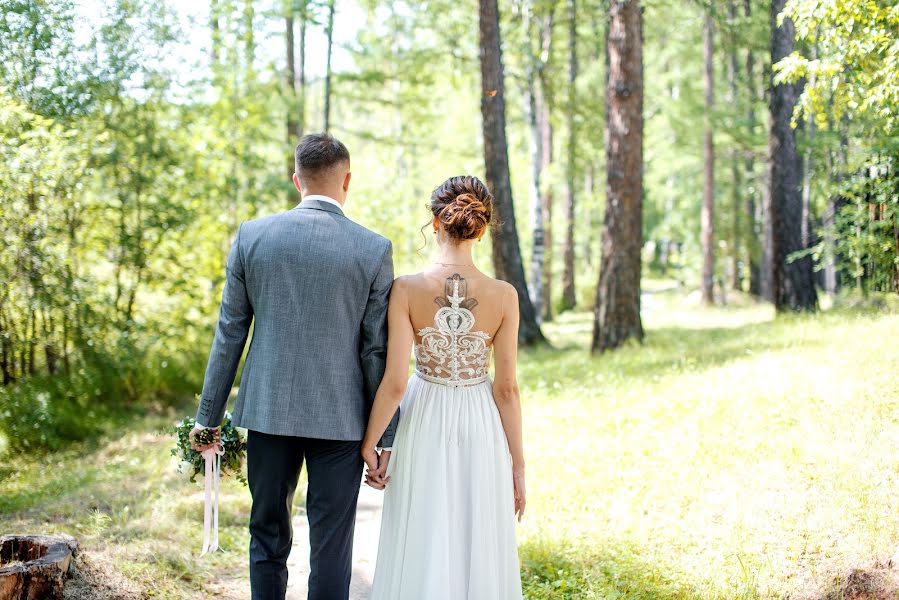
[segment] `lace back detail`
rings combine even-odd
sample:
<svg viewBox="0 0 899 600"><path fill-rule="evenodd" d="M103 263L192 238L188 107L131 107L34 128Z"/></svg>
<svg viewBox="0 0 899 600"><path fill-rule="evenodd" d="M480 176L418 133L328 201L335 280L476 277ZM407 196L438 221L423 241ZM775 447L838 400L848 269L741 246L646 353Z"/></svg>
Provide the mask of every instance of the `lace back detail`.
<svg viewBox="0 0 899 600"><path fill-rule="evenodd" d="M425 380L451 386L473 385L486 380L490 350L487 345L490 335L482 331L470 331L476 322L471 310L479 303L473 298L467 298L467 281L457 273L445 281L445 296L434 298L439 307L434 318L434 327L426 327L418 331L421 341L415 345L416 371Z"/></svg>

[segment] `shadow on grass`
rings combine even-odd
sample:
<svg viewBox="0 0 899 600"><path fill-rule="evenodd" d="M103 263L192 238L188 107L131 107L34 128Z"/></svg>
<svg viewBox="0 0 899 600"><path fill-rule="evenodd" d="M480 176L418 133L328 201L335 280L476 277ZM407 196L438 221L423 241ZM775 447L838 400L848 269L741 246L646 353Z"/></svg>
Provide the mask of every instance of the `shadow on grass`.
<svg viewBox="0 0 899 600"><path fill-rule="evenodd" d="M601 598L619 598L631 600L683 600L695 596L684 585L670 578L663 567L648 560L639 554L639 550L620 542L613 542L601 548L586 548L545 541L522 544L519 550L522 568L522 581L525 597L532 600L567 600Z"/></svg>

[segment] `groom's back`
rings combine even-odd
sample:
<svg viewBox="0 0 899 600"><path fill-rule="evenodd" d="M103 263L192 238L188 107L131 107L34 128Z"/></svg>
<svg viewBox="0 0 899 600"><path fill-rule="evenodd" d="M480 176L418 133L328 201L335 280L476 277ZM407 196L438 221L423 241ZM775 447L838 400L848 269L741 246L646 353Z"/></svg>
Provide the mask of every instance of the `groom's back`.
<svg viewBox="0 0 899 600"><path fill-rule="evenodd" d="M253 335L242 378L234 418L238 425L266 433L338 440L357 440L362 438L371 390L367 390L362 354L365 344L366 318L383 323L384 315L366 315L370 292L390 255L390 241L347 219L338 207L323 201L306 200L294 210L244 223L239 232L239 252L243 265L247 295L255 316ZM384 328L376 323L369 323L370 329Z"/></svg>

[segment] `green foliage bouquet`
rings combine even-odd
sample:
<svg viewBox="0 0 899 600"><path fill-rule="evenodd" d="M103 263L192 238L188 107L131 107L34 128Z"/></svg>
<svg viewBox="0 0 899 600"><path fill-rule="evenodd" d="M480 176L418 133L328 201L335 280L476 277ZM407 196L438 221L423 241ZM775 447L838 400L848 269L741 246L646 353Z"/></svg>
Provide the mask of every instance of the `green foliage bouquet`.
<svg viewBox="0 0 899 600"><path fill-rule="evenodd" d="M246 451L246 437L232 423L231 414L226 412L221 428L220 441L223 446L224 453L221 457L221 463L222 475L232 475L246 486L247 482L243 473ZM178 472L189 474L191 482L196 482L197 475L203 475L205 471L205 465L203 456L191 447L189 434L196 424L195 418L187 417L178 422L170 431L176 436L176 445L171 450L171 455L179 459ZM199 438L198 443L203 444L204 440Z"/></svg>

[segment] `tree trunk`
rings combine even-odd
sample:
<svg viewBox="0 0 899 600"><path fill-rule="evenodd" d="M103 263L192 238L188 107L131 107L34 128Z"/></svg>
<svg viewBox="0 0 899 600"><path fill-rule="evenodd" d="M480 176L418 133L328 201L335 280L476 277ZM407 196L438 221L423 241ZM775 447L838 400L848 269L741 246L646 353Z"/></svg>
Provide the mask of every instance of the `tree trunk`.
<svg viewBox="0 0 899 600"><path fill-rule="evenodd" d="M244 22L244 39L247 82L248 88L255 80L255 51L256 47L255 40L255 29L254 25L255 15L255 0L245 0L243 16Z"/></svg>
<svg viewBox="0 0 899 600"><path fill-rule="evenodd" d="M749 293L757 296L761 295L761 270L759 265L760 249L759 241L761 232L759 221L756 217L757 209L756 190L760 186L748 184L754 175L754 159L752 149L746 152L745 171L747 178L746 205L746 215L747 219L745 255L748 267L749 283ZM754 69L754 59L753 50L748 48L746 58L746 78L749 94L747 107L747 126L751 139L756 127L756 119L755 106L758 99ZM744 0L744 15L748 20L751 16L751 0Z"/></svg>
<svg viewBox="0 0 899 600"><path fill-rule="evenodd" d="M286 62L287 66L285 83L287 112L286 125L287 148L292 148L299 140L299 129L296 118L296 81L293 4L292 0L286 0L285 32L286 52ZM286 185L286 203L289 208L297 203L296 193L292 185ZM292 153L288 153L287 160L287 181L291 179L295 171L295 160Z"/></svg>
<svg viewBox="0 0 899 600"><path fill-rule="evenodd" d="M328 132L330 128L331 96L331 88L332 72L331 63L333 39L333 34L335 7L335 0L329 0L328 7L328 18L326 32L327 40L326 63L326 70L324 88L324 106L323 131Z"/></svg>
<svg viewBox="0 0 899 600"><path fill-rule="evenodd" d="M591 349L595 353L615 348L631 337L641 341L644 336L640 313L640 289L642 240L643 100L642 9L637 0L612 0L609 11L609 23L606 43L609 68L606 89L606 144L607 164L606 208L602 233L602 248Z"/></svg>
<svg viewBox="0 0 899 600"><path fill-rule="evenodd" d="M742 242L742 232L741 219L742 207L741 196L743 192L742 176L740 171L739 158L739 150L733 149L730 153L732 184L732 214L731 285L734 290L742 291L743 278L741 254ZM729 55L727 75L728 79L728 100L732 110L736 110L738 106L737 71L739 67L737 52L737 41L733 31L736 26L737 16L737 8L735 0L728 0L729 28L730 32L728 41L729 47Z"/></svg>
<svg viewBox="0 0 899 600"><path fill-rule="evenodd" d="M775 300L774 295L773 270L774 236L771 209L771 155L769 150L765 155L763 167L760 173L761 183L759 188L762 192L762 196L756 208L756 217L761 232L760 239L761 244L760 285L760 296L773 304ZM772 91L770 86L771 78L766 75L771 73L771 63L763 63L759 66L763 81L762 90L765 103L768 107ZM766 110L767 118L767 137L770 145L770 132L772 125L772 116L770 110Z"/></svg>
<svg viewBox="0 0 899 600"><path fill-rule="evenodd" d="M584 240L583 247L584 266L593 267L593 210L595 187L595 177L596 167L595 163L591 161L587 166L584 176L584 202L583 204L585 211L584 221L587 226L587 233Z"/></svg>
<svg viewBox="0 0 899 600"><path fill-rule="evenodd" d="M553 280L552 264L553 260L553 244L552 225L554 198L553 187L543 183L541 193L541 208L543 213L544 243L543 276L542 320L547 322L553 320L552 292ZM541 161L542 165L541 171L545 174L553 162L553 131L548 103L545 94L539 121L542 153Z"/></svg>
<svg viewBox="0 0 899 600"><path fill-rule="evenodd" d="M295 13L295 0L286 0L285 32L287 68L285 85L286 93L287 117L286 125L287 147L292 149L298 142L302 135L305 122L305 50L306 0L302 0L299 15ZM298 202L297 194L292 184L287 187L287 204L290 208ZM287 159L287 179L290 180L295 170L295 158L292 151ZM297 51L295 41L295 19L298 15L300 32L299 41L299 64L297 65L296 57Z"/></svg>
<svg viewBox="0 0 899 600"><path fill-rule="evenodd" d="M830 294L836 294L841 287L840 272L838 268L836 218L843 205L844 199L839 192L834 192L827 199L827 210L824 217L824 242L827 247L827 261L824 267L824 288ZM846 176L847 153L849 142L845 129L845 123L841 123L837 130L839 134L839 146L837 146L836 157L830 151L830 180L839 184Z"/></svg>
<svg viewBox="0 0 899 600"><path fill-rule="evenodd" d="M221 39L221 35L219 21L219 0L211 0L210 5L210 26L211 34L210 57L210 63L213 68L217 65L220 59Z"/></svg>
<svg viewBox="0 0 899 600"><path fill-rule="evenodd" d="M839 196L836 194L831 194L827 200L827 204L822 223L824 242L826 247L824 271L824 289L828 294L833 295L838 291L839 285L839 276L836 265L836 242L835 221L839 205Z"/></svg>
<svg viewBox="0 0 899 600"><path fill-rule="evenodd" d="M486 179L495 199L496 217L501 224L497 233L491 236L493 260L496 276L512 284L518 293L521 318L519 332L519 342L524 345L531 345L545 341L536 318L526 285L516 225L508 162L508 152L505 127L505 105L498 5L496 0L480 0L479 13L480 45L480 59L482 82L481 106Z"/></svg>
<svg viewBox="0 0 899 600"><path fill-rule="evenodd" d="M15 378L13 372L15 368L13 348L10 339L10 335L0 335L0 373L2 373L2 384L5 386L14 382ZM4 311L0 307L0 330L8 334L9 330L7 327Z"/></svg>
<svg viewBox="0 0 899 600"><path fill-rule="evenodd" d="M797 151L795 131L790 126L793 109L801 91L802 83L776 84L772 82L772 88L769 103L771 125L769 142L770 166L770 215L772 230L772 289L775 307L779 311L790 310L814 310L817 306L812 260L810 255L790 262L791 254L803 249L802 238L802 199L801 195L802 163ZM770 16L772 65L791 53L794 46L794 25L790 19L784 19L782 26L777 26L777 18L787 0L774 0L771 5Z"/></svg>
<svg viewBox="0 0 899 600"><path fill-rule="evenodd" d="M760 275L760 296L773 304L775 300L773 276L774 236L771 207L772 200L771 171L771 157L769 153L765 160L764 170L762 174L762 197L757 209L757 218L761 225L761 242L762 240ZM770 128L770 113L769 115L769 130Z"/></svg>
<svg viewBox="0 0 899 600"><path fill-rule="evenodd" d="M803 159L802 204L801 238L803 248L809 248L812 244L812 230L811 185L813 166L812 152L815 133L815 124L814 117L811 113L807 115L806 124L806 146ZM811 47L811 60L817 60L817 42ZM814 85L814 73L810 84Z"/></svg>
<svg viewBox="0 0 899 600"><path fill-rule="evenodd" d="M822 225L826 250L825 254L824 285L826 292L833 295L839 291L841 284L840 272L837 267L839 260L837 253L837 245L836 218L845 201L840 192L832 192L828 198L827 205ZM848 143L844 122L837 128L839 143L836 152L829 151L829 168L830 180L837 183L837 189L844 179L846 170Z"/></svg>
<svg viewBox="0 0 899 600"><path fill-rule="evenodd" d="M575 272L575 244L574 235L575 213L576 134L575 114L576 110L576 80L578 71L576 17L576 0L567 0L568 14L569 48L568 89L566 118L568 131L566 166L566 229L563 250L563 287L560 307L562 311L573 309L576 305Z"/></svg>
<svg viewBox="0 0 899 600"><path fill-rule="evenodd" d="M583 221L586 227L586 233L583 248L585 266L592 270L594 266L594 255L596 234L599 227L597 216L598 210L597 200L595 196L596 191L597 173L599 169L599 163L595 155L589 158L584 177L584 198L585 213ZM604 18L600 21L600 11L591 11L591 30L592 34L590 46L592 63L598 65L602 55L603 59L607 58L605 39L608 19ZM607 73L608 63L604 60L603 67L603 74ZM599 30L602 22L603 31Z"/></svg>
<svg viewBox="0 0 899 600"><path fill-rule="evenodd" d="M814 138L814 118L810 115L806 122L806 147L803 158L803 171L801 201L801 233L800 235L802 248L805 249L811 245L811 233L812 221L811 198L812 156L812 150L811 145Z"/></svg>
<svg viewBox="0 0 899 600"><path fill-rule="evenodd" d="M44 296L41 271L41 253L40 246L43 235L39 218L27 225L27 231L25 239L26 272L28 281L28 321L31 327L30 336L27 331L23 339L27 340L28 350L27 368L24 372L31 376L36 373L35 355L38 342L37 329L37 308L39 304L39 296ZM37 216L38 212L38 196L32 186L27 195L27 203L29 214Z"/></svg>
<svg viewBox="0 0 899 600"><path fill-rule="evenodd" d="M540 60L539 81L538 124L541 142L541 173L547 173L553 161L553 129L551 119L552 89L549 83L547 69L551 54L554 20L554 9L552 4L547 12L543 17L540 32ZM554 197L553 187L542 178L540 194L544 237L543 242L544 249L542 283L542 321L551 321L553 317L552 294L553 275L552 268L554 250L553 245L552 224Z"/></svg>
<svg viewBox="0 0 899 600"><path fill-rule="evenodd" d="M531 173L529 192L529 199L533 246L530 268L530 295L538 322L541 321L544 295L543 284L543 275L545 256L544 212L541 203L541 183L543 160L542 138L539 121L539 113L543 99L537 96L540 95L538 74L540 70L539 58L534 50L532 36L536 20L531 2L524 2L524 33L526 48L526 67L525 112L530 135Z"/></svg>
<svg viewBox="0 0 899 600"><path fill-rule="evenodd" d="M30 323L31 329L28 341L27 374L33 377L36 373L36 358L37 336L37 318L36 311L32 308L30 311Z"/></svg>
<svg viewBox="0 0 899 600"><path fill-rule="evenodd" d="M714 21L711 15L706 13L703 30L704 89L705 105L703 147L704 157L704 180L703 201L701 215L701 242L703 261L701 293L703 303L710 305L714 303L715 252L714 243L714 154L713 135L711 118L714 107L713 45Z"/></svg>

